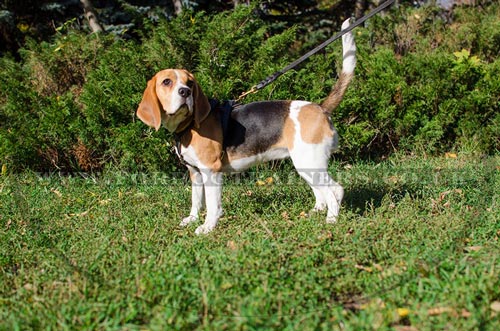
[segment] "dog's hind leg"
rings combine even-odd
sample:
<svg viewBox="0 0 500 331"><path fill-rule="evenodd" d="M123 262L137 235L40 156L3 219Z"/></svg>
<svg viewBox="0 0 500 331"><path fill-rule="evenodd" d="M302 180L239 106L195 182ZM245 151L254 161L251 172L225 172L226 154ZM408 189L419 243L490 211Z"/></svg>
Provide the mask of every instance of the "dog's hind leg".
<svg viewBox="0 0 500 331"><path fill-rule="evenodd" d="M304 171L298 170L299 173L306 181L312 189L316 197L316 204L313 210L317 208L319 202L325 204L328 210L326 220L327 223L335 223L339 214L340 206L344 191L342 187L331 178L326 169L316 170ZM317 200L319 195L321 195L321 199Z"/></svg>
<svg viewBox="0 0 500 331"><path fill-rule="evenodd" d="M321 151L322 146L318 145L316 149L309 146L310 148L291 151L290 155L298 173L309 185L313 191L316 201L313 211L322 210L326 207L328 208L326 221L329 223L335 223L339 214L340 206L344 193L343 187L332 179L327 170L327 166L329 155L326 151L328 146L325 146L325 152Z"/></svg>
<svg viewBox="0 0 500 331"><path fill-rule="evenodd" d="M326 197L328 207L328 211L326 219L326 223L335 223L339 214L340 207L342 199L343 199L344 191L343 187L332 179L326 171L323 176L325 177L325 184L320 184Z"/></svg>
<svg viewBox="0 0 500 331"><path fill-rule="evenodd" d="M314 213L315 212L319 212L323 211L327 208L327 204L323 192L313 185L309 185L313 191L315 198L315 204L313 208L310 212Z"/></svg>

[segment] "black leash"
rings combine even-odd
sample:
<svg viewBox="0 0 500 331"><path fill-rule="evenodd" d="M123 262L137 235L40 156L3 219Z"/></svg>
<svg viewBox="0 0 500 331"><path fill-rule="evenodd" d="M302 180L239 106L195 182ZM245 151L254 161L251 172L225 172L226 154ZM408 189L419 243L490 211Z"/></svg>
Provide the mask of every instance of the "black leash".
<svg viewBox="0 0 500 331"><path fill-rule="evenodd" d="M367 20L380 12L392 4L395 0L388 0L352 24L347 28L339 32L318 46L290 64L284 68L280 70L269 76L254 86L249 90L243 93L238 97L237 101L239 101L249 94L255 93L275 81L279 77L288 71L292 69L310 57L326 47L333 42L363 23Z"/></svg>

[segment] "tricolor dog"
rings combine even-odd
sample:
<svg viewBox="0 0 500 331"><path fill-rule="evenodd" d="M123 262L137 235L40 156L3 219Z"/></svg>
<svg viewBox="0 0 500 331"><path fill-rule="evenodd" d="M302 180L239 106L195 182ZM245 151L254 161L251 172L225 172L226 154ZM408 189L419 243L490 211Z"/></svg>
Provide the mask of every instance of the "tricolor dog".
<svg viewBox="0 0 500 331"><path fill-rule="evenodd" d="M348 32L342 37L343 51L343 61L342 72L328 97L320 104L304 101L262 101L239 106L232 111L225 124L221 120L221 113L212 109L209 101L190 72L179 69L169 69L158 72L148 83L136 115L146 124L158 130L162 125L178 137L177 152L189 170L192 186L192 204L190 214L182 220L180 225L185 226L198 220L201 209L206 205L206 217L204 223L196 228L195 234L206 234L214 229L221 215L222 173L227 172L237 172L242 171L257 163L290 157L296 169L312 188L316 200L313 211L327 210L326 222L332 223L336 221L344 192L343 188L331 178L327 171L328 162L332 151L336 149L338 144L338 136L329 116L341 101L348 86L354 75L356 47L352 33ZM349 26L348 20L342 24L343 30Z"/></svg>

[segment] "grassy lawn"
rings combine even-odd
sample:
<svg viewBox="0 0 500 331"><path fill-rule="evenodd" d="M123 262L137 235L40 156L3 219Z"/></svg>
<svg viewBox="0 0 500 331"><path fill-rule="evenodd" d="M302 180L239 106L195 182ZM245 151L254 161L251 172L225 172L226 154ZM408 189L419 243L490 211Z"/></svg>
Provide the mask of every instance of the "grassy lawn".
<svg viewBox="0 0 500 331"><path fill-rule="evenodd" d="M250 174L227 178L223 196L225 215L214 232L206 236L194 236L195 226L181 228L177 225L190 208L190 188L184 177L161 174L139 174L109 173L94 177L25 174L0 176L0 329L213 330L437 330L500 330L500 157L473 157L449 155L441 158L394 157L381 163L335 164L330 169L347 190L337 225L324 224L324 215L305 215L315 202L312 193L286 163L276 171L269 167L259 168Z"/></svg>

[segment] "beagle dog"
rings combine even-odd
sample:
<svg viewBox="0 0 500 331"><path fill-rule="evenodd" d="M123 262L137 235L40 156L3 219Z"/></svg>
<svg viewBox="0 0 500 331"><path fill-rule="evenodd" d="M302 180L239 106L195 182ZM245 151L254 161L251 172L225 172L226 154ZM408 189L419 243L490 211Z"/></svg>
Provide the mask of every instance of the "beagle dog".
<svg viewBox="0 0 500 331"><path fill-rule="evenodd" d="M146 124L158 130L162 125L171 132L176 133L178 140L177 153L184 161L189 171L192 184L192 204L189 216L182 219L180 226L186 226L198 220L201 209L206 205L206 217L204 223L195 229L195 234L206 234L214 229L222 213L221 201L223 172L237 172L242 171L257 163L290 157L300 176L305 179L312 189L316 200L313 211L327 210L326 222L335 223L344 193L343 188L331 178L327 171L328 162L332 151L338 147L338 136L330 118L331 112L337 107L354 75L356 46L351 31L342 36L343 52L342 72L328 97L320 104L304 101L262 101L239 106L232 111L227 124L227 128L223 128L220 119L220 113L212 110L209 101L191 73L180 69L168 69L160 71L149 81L137 110L137 117ZM349 27L349 19L342 24L342 29Z"/></svg>

